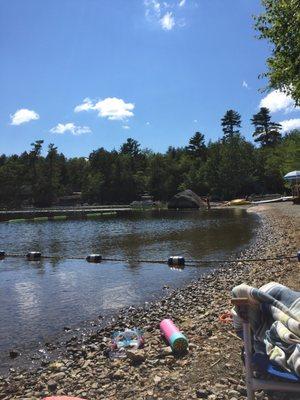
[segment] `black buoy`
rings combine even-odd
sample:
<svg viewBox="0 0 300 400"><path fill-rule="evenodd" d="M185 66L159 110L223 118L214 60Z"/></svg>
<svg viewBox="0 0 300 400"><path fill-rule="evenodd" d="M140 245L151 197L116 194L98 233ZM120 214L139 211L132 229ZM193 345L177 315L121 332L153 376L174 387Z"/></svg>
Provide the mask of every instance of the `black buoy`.
<svg viewBox="0 0 300 400"><path fill-rule="evenodd" d="M173 256L169 257L168 261L168 265L171 266L183 266L185 265L185 261L184 257L180 256Z"/></svg>
<svg viewBox="0 0 300 400"><path fill-rule="evenodd" d="M28 252L26 255L27 260L34 261L40 260L41 258L41 252L35 251L30 251L32 252Z"/></svg>
<svg viewBox="0 0 300 400"><path fill-rule="evenodd" d="M1 259L5 258L6 254L5 251L0 251L0 259Z"/></svg>
<svg viewBox="0 0 300 400"><path fill-rule="evenodd" d="M300 251L298 251L297 256L298 261L300 262Z"/></svg>
<svg viewBox="0 0 300 400"><path fill-rule="evenodd" d="M91 254L86 257L86 261L94 263L100 263L102 260L102 256L99 254Z"/></svg>

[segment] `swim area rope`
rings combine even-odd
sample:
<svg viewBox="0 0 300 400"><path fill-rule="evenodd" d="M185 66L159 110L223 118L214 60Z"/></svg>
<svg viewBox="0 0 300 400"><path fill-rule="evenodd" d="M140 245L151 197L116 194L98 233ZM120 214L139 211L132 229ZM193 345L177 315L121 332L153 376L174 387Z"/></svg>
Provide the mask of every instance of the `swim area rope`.
<svg viewBox="0 0 300 400"><path fill-rule="evenodd" d="M29 261L38 261L42 259L65 260L84 260L93 263L99 263L104 261L111 262L140 263L157 264L167 264L170 266L199 266L199 264L226 264L241 263L264 262L297 259L300 263L300 251L298 251L297 255L277 255L273 257L257 258L248 258L226 259L219 260L213 259L191 260L185 260L184 257L178 256L169 257L169 260L155 260L151 259L147 260L143 259L137 259L111 258L103 257L98 254L94 254L87 256L66 256L68 257L59 256L43 255L39 252L30 252L26 254L7 253L3 251L0 251L0 260L8 257L15 258L25 258Z"/></svg>

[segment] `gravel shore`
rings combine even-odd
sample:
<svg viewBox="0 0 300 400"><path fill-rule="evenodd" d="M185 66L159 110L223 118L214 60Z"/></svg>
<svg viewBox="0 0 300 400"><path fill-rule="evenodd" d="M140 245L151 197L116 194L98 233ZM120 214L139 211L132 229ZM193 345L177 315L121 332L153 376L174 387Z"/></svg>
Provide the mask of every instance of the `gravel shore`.
<svg viewBox="0 0 300 400"><path fill-rule="evenodd" d="M230 292L233 287L243 282L258 287L270 281L276 281L298 290L300 286L299 263L294 259L268 262L242 263L228 265L178 290L170 291L165 299L147 305L143 308L131 308L117 317L115 321L91 336L80 341L75 337L67 341L67 357L46 364L33 372L11 372L9 376L0 378L0 400L20 399L25 400L41 399L49 395L71 395L90 400L99 399L130 399L141 400L164 399L189 399L206 398L210 400L223 399L234 400L245 399L245 387L242 362L240 357L241 342L235 335L231 326L219 322L219 315L230 307ZM243 253L242 257L273 257L280 254L295 255L300 248L300 207L289 203L250 207L248 211L260 214L261 220L254 243ZM109 346L111 331L134 326L142 328L145 333L145 348L132 353L127 359L110 360L106 356L106 350ZM189 339L189 352L181 357L175 357L160 337L158 326L160 319L171 317ZM299 395L291 396L272 397L264 393L258 393L257 399L299 399Z"/></svg>

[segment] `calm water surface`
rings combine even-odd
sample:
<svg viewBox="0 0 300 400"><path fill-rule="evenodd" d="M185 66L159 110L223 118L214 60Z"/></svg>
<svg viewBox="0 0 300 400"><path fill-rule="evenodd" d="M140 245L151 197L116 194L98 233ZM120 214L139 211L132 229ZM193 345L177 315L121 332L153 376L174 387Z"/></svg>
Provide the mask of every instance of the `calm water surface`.
<svg viewBox="0 0 300 400"><path fill-rule="evenodd" d="M138 212L122 216L90 221L72 221L30 222L14 224L0 223L1 248L9 253L25 253L32 250L38 250L45 254L65 257L60 260L43 260L39 262L28 262L22 258L8 258L0 262L0 352L3 360L10 348L26 349L60 333L65 326L77 327L85 321L95 319L99 314L108 315L125 306L138 304L157 298L166 284L172 287L177 287L190 280L198 277L212 267L187 267L181 271L172 270L167 265L153 264L141 264L133 260L140 259L167 259L169 255L182 255L189 259L213 259L231 256L243 249L250 241L258 224L257 217L242 210L227 210L195 211L183 212L161 211ZM128 263L111 263L91 264L84 261L66 259L71 256L85 256L92 253L99 253L107 257L128 259Z"/></svg>

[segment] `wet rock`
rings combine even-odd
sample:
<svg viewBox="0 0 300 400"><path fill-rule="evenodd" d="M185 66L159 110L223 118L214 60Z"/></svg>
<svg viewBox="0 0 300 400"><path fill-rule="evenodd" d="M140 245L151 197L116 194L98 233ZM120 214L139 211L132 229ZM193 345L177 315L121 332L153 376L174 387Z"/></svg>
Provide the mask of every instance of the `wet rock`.
<svg viewBox="0 0 300 400"><path fill-rule="evenodd" d="M15 358L19 356L21 354L16 350L13 349L9 351L9 354L10 358L14 359Z"/></svg>
<svg viewBox="0 0 300 400"><path fill-rule="evenodd" d="M63 326L63 330L66 332L68 332L72 329L70 327L66 326L64 328Z"/></svg>

